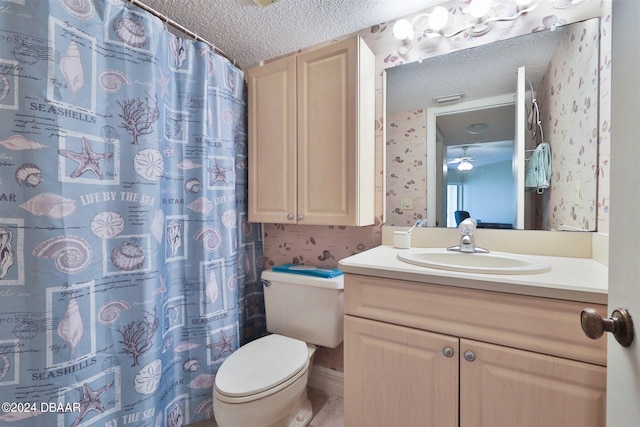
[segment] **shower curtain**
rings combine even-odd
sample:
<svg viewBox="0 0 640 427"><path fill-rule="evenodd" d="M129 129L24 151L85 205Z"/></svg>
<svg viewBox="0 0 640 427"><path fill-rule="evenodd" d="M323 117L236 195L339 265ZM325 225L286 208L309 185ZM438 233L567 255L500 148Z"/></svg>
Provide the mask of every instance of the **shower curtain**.
<svg viewBox="0 0 640 427"><path fill-rule="evenodd" d="M0 426L180 426L212 417L212 387L218 367L238 346L264 333L264 307L260 281L262 246L259 227L246 221L246 103L242 71L201 43L175 37L152 15L121 0L1 0L0 9L0 221Z"/></svg>

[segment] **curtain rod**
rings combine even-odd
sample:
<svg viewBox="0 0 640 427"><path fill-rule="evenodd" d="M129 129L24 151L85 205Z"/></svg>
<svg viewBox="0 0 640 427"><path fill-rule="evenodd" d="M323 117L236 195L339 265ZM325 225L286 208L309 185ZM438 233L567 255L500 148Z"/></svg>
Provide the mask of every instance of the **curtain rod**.
<svg viewBox="0 0 640 427"><path fill-rule="evenodd" d="M190 30L173 20L162 14L156 10L138 0L127 0L132 4L137 6L165 22L167 24L198 41L205 43L213 50L227 59L234 65L237 66L237 62L225 52L217 47L211 42L201 37L194 32Z"/></svg>

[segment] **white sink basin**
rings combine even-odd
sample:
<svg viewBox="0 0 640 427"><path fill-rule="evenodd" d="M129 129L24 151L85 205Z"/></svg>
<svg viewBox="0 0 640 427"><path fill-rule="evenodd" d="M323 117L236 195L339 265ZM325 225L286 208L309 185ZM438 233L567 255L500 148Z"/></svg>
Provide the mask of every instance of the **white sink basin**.
<svg viewBox="0 0 640 427"><path fill-rule="evenodd" d="M432 268L473 273L496 274L531 274L547 272L552 268L548 263L538 260L529 258L525 256L499 252L479 253L464 253L436 248L417 248L399 252L397 258L401 261L416 265Z"/></svg>

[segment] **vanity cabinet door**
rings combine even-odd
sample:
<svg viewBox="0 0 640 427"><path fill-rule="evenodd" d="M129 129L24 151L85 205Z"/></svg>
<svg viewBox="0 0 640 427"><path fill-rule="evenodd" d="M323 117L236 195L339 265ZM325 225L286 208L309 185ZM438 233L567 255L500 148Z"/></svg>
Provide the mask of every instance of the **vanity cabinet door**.
<svg viewBox="0 0 640 427"><path fill-rule="evenodd" d="M574 426L578 427L605 426L606 398L606 367L525 351L468 340L460 339L460 427L505 427Z"/></svg>
<svg viewBox="0 0 640 427"><path fill-rule="evenodd" d="M351 316L345 316L345 426L390 427L422 427L427 426L458 427L459 339L447 336Z"/></svg>

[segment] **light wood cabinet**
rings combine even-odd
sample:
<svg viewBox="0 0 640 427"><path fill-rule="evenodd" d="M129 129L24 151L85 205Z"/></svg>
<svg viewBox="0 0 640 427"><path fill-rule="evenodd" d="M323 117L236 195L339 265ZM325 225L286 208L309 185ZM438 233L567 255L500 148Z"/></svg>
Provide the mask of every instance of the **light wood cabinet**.
<svg viewBox="0 0 640 427"><path fill-rule="evenodd" d="M346 316L345 321L345 369L345 426L387 427L392 426L402 427L421 426L456 427L458 423L458 382L459 362L457 357L459 344L457 338L427 332L420 330L350 316ZM456 357L445 357L441 351L448 347Z"/></svg>
<svg viewBox="0 0 640 427"><path fill-rule="evenodd" d="M345 278L345 426L396 426L407 427L438 426L486 427L541 426L605 426L606 340L590 340L581 333L579 318L583 303L566 301L347 274Z"/></svg>
<svg viewBox="0 0 640 427"><path fill-rule="evenodd" d="M462 357L460 373L460 426L466 427L479 426L517 426L524 427L557 426L593 427L606 425L605 408L606 368L602 366L469 340L461 339L460 353Z"/></svg>
<svg viewBox="0 0 640 427"><path fill-rule="evenodd" d="M247 71L248 94L249 168L249 222L358 226L374 224L375 164L375 68L374 55L360 38L356 37L296 55L277 60Z"/></svg>

